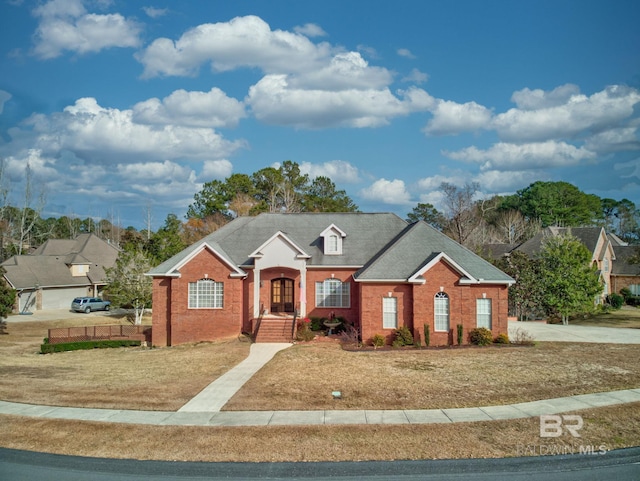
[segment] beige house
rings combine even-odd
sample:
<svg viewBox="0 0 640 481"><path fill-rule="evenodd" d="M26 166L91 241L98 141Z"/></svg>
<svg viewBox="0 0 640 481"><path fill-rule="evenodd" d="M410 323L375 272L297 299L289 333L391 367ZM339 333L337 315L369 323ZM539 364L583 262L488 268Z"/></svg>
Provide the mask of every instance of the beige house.
<svg viewBox="0 0 640 481"><path fill-rule="evenodd" d="M120 249L92 234L82 234L72 240L62 239L53 239L46 242L29 255L12 256L1 264L5 271L4 277L11 287L18 292L15 308L15 312L29 312L35 310L69 308L74 297L99 296L106 283L105 269L115 265Z"/></svg>

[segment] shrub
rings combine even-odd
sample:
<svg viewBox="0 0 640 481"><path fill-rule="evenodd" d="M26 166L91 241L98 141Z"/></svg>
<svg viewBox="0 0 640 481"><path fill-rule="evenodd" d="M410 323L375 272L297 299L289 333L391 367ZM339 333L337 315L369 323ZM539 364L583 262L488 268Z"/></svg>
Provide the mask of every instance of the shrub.
<svg viewBox="0 0 640 481"><path fill-rule="evenodd" d="M372 338L372 344L375 350L379 347L383 347L385 344L385 338L383 335L379 334L375 334Z"/></svg>
<svg viewBox="0 0 640 481"><path fill-rule="evenodd" d="M430 333L429 326L426 324L424 324L424 331L425 343L425 347L429 347L430 343Z"/></svg>
<svg viewBox="0 0 640 481"><path fill-rule="evenodd" d="M394 346L396 342L401 346L413 345L414 340L411 332L408 327L402 326L395 330L395 338L393 342Z"/></svg>
<svg viewBox="0 0 640 481"><path fill-rule="evenodd" d="M460 345L462 344L463 338L463 325L461 324L457 324L457 344Z"/></svg>
<svg viewBox="0 0 640 481"><path fill-rule="evenodd" d="M323 322L328 319L315 316L311 316L309 317L310 321L310 329L313 331L320 331L325 329Z"/></svg>
<svg viewBox="0 0 640 481"><path fill-rule="evenodd" d="M529 332L519 327L512 331L510 342L518 345L534 345L534 341L532 336Z"/></svg>
<svg viewBox="0 0 640 481"><path fill-rule="evenodd" d="M359 331L353 325L349 325L340 333L340 337L342 345L360 346L360 338Z"/></svg>
<svg viewBox="0 0 640 481"><path fill-rule="evenodd" d="M509 336L505 333L501 333L495 338L494 342L497 344L508 344L510 343L509 338Z"/></svg>
<svg viewBox="0 0 640 481"><path fill-rule="evenodd" d="M486 328L474 328L469 333L469 339L472 344L482 346L491 345L493 342L493 338L492 334L490 330Z"/></svg>
<svg viewBox="0 0 640 481"><path fill-rule="evenodd" d="M422 344L421 343L420 333L418 332L416 332L414 336L414 345L416 348L420 348Z"/></svg>
<svg viewBox="0 0 640 481"><path fill-rule="evenodd" d="M307 318L303 319L299 319L297 325L296 340L301 341L310 341L314 339L315 333L311 329L311 320Z"/></svg>
<svg viewBox="0 0 640 481"><path fill-rule="evenodd" d="M616 310L621 308L624 302L624 298L621 294L613 293L608 296L609 305L610 304L612 308Z"/></svg>
<svg viewBox="0 0 640 481"><path fill-rule="evenodd" d="M395 339L392 343L392 347L395 348L400 348L404 346L404 345L400 339Z"/></svg>
<svg viewBox="0 0 640 481"><path fill-rule="evenodd" d="M44 342L41 346L41 353L45 354L50 353L79 350L86 350L100 348L108 348L129 347L140 346L142 341L136 340L113 340L91 341L73 342L54 344L49 344L47 339L45 338Z"/></svg>

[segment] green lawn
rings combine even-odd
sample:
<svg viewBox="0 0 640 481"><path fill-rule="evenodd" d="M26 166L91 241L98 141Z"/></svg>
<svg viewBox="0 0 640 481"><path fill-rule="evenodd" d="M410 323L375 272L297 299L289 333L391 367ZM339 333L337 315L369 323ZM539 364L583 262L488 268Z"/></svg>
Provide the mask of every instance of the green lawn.
<svg viewBox="0 0 640 481"><path fill-rule="evenodd" d="M593 315L574 318L570 319L570 324L575 325L595 326L606 327L631 328L640 329L640 308L629 306L624 306L619 310L614 310L607 313L602 313Z"/></svg>

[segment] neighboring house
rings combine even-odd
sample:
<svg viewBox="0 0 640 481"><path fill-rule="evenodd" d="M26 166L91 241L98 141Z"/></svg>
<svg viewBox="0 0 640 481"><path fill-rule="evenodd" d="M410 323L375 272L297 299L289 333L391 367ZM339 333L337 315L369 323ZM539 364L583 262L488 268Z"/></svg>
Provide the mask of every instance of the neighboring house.
<svg viewBox="0 0 640 481"><path fill-rule="evenodd" d="M597 271L603 286L603 292L597 301L603 301L610 293L619 291L612 283L614 268L618 250L614 248L613 243L619 242L625 244L615 236L608 235L602 227L573 227L569 228L553 227L547 227L535 236L520 245L496 244L487 245L485 251L494 258L507 256L514 251L520 251L533 258L539 253L545 240L552 236L570 235L578 239L589 251L591 255L590 263Z"/></svg>
<svg viewBox="0 0 640 481"><path fill-rule="evenodd" d="M626 243L613 234L608 234L613 247L616 257L612 267L611 278L611 286L612 292L619 293L623 288L627 288L635 295L640 295L640 263L634 262L639 256L640 252L640 246L636 245L631 246Z"/></svg>
<svg viewBox="0 0 640 481"><path fill-rule="evenodd" d="M587 248L591 255L590 263L597 271L603 286L602 294L599 300L603 300L607 295L611 293L611 276L612 264L616 257L609 237L603 227L573 227L569 228L553 227L547 227L543 231L514 249L525 253L533 258L540 250L545 238L552 236L570 235L578 239Z"/></svg>
<svg viewBox="0 0 640 481"><path fill-rule="evenodd" d="M452 343L457 324L462 324L466 333L477 326L488 327L495 335L507 332L508 287L514 280L489 263L423 222L409 224L394 214L380 213L304 213L300 214L262 214L256 217L240 217L148 272L153 278L153 344L159 346L211 340L247 333L255 335L257 341L292 340L294 318L311 316L326 317L341 316L358 328L364 342L379 333L391 338L396 328L406 326L424 341L424 325L428 326L432 346ZM275 326L281 331L277 336L264 334Z"/></svg>
<svg viewBox="0 0 640 481"><path fill-rule="evenodd" d="M81 234L75 240L55 239L48 240L29 255L14 256L1 263L6 272L4 276L10 286L18 291L15 310L20 312L44 309L69 308L74 297L91 296L99 296L106 283L105 268L114 267L120 249L92 234Z"/></svg>

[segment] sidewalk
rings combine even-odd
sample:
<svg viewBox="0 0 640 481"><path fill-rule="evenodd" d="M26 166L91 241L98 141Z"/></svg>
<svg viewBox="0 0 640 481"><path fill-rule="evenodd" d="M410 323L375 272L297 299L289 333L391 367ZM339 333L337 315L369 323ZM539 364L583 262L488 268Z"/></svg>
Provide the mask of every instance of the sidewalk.
<svg viewBox="0 0 640 481"><path fill-rule="evenodd" d="M610 392L581 395L507 405L449 409L409 410L325 410L303 411L251 411L195 412L138 411L40 406L0 401L0 414L24 416L51 419L61 419L133 424L172 426L253 426L298 425L321 425L426 424L507 420L539 416L640 401L640 389L631 389Z"/></svg>

